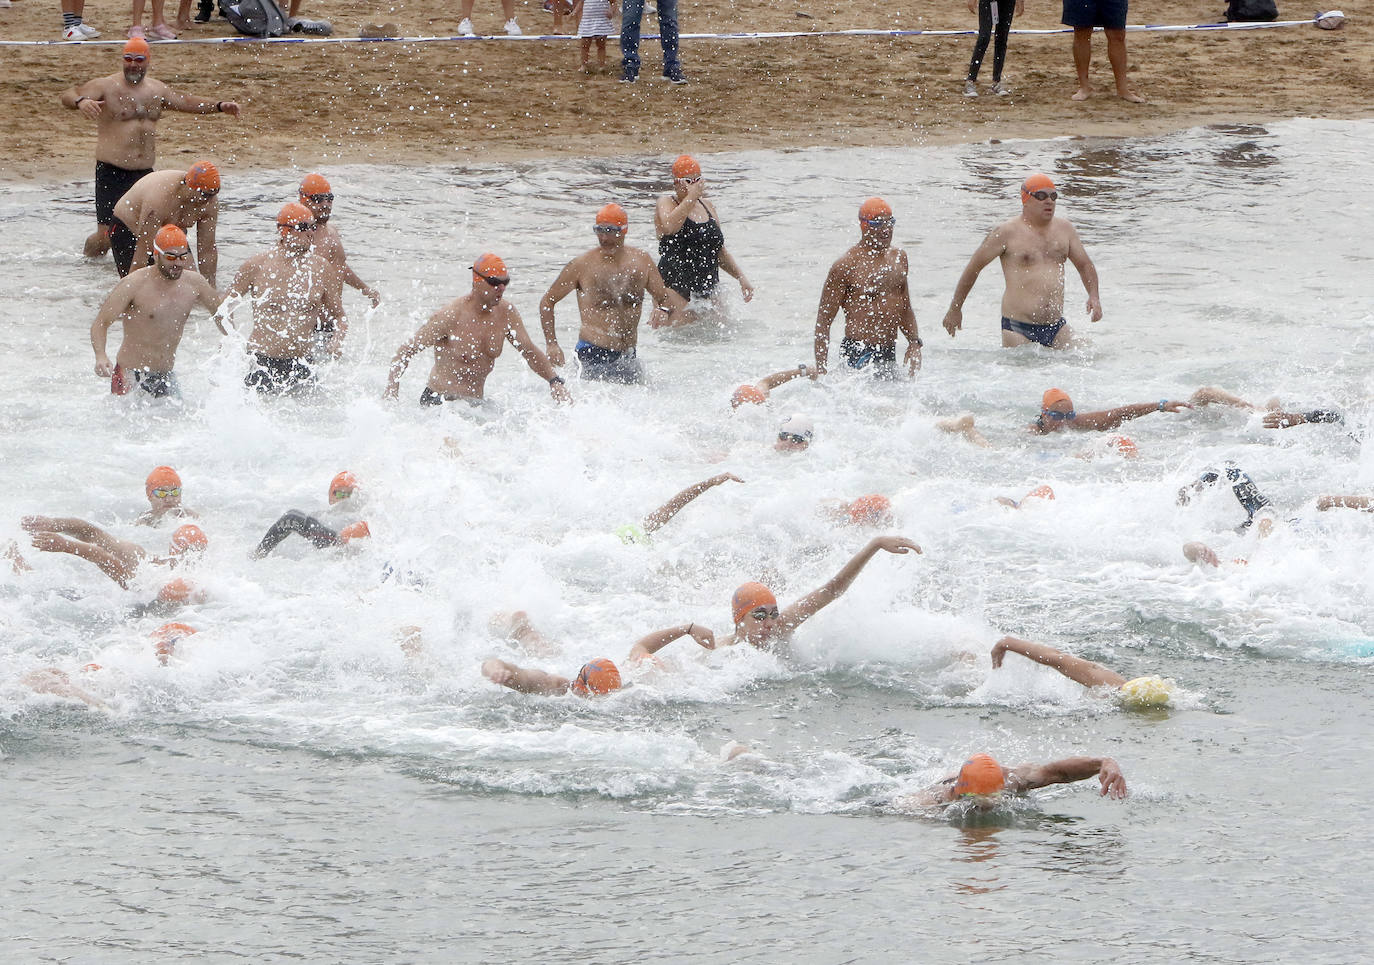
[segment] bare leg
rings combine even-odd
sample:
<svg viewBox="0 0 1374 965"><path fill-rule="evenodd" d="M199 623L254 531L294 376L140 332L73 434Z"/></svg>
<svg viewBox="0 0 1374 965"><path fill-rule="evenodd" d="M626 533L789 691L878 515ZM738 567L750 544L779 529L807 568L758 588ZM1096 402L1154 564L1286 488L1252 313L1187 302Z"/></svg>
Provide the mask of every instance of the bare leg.
<svg viewBox="0 0 1374 965"><path fill-rule="evenodd" d="M1353 495L1322 495L1317 502L1317 510L1324 511L1337 508L1346 508L1367 511L1374 510L1374 505L1370 497Z"/></svg>
<svg viewBox="0 0 1374 965"><path fill-rule="evenodd" d="M502 0L502 5L506 21L509 21L515 19L515 0Z"/></svg>
<svg viewBox="0 0 1374 965"><path fill-rule="evenodd" d="M192 25L191 14L192 0L179 0L179 3L176 22L176 27L181 30L186 30L191 29ZM294 10L297 4L293 2L292 9Z"/></svg>
<svg viewBox="0 0 1374 965"><path fill-rule="evenodd" d="M950 419L940 420L935 423L936 428L946 433L961 435L972 444L985 448L991 446L985 436L976 428L974 418L970 413Z"/></svg>
<svg viewBox="0 0 1374 965"><path fill-rule="evenodd" d="M482 666L482 674L495 683L522 693L541 695L562 695L570 689L571 683L567 678L534 669L522 668L510 663L494 658L485 660Z"/></svg>
<svg viewBox="0 0 1374 965"><path fill-rule="evenodd" d="M460 19L470 19L475 0L460 0Z"/></svg>
<svg viewBox="0 0 1374 965"><path fill-rule="evenodd" d="M598 67L604 71L607 67L606 38L599 36L596 40Z"/></svg>
<svg viewBox="0 0 1374 965"><path fill-rule="evenodd" d="M1146 103L1145 97L1135 93L1130 89L1127 77L1127 59L1125 31L1121 29L1105 29L1109 60L1114 77L1118 96L1125 100L1135 103Z"/></svg>
<svg viewBox="0 0 1374 965"><path fill-rule="evenodd" d="M45 693L82 701L93 707L108 710L109 706L103 701L71 683L68 675L57 668L50 667L31 672L22 678L21 682L38 693Z"/></svg>
<svg viewBox="0 0 1374 965"><path fill-rule="evenodd" d="M1205 386L1195 391L1189 400L1190 404L1197 406L1216 404L1251 410L1256 409L1256 406L1234 395L1215 387Z"/></svg>
<svg viewBox="0 0 1374 965"><path fill-rule="evenodd" d="M1183 545L1183 555L1189 561L1196 564L1218 567L1220 562L1214 551L1204 543L1194 541Z"/></svg>
<svg viewBox="0 0 1374 965"><path fill-rule="evenodd" d="M87 237L84 244L83 251L84 256L90 258L102 258L110 251L109 230L109 225L98 225L97 230Z"/></svg>
<svg viewBox="0 0 1374 965"><path fill-rule="evenodd" d="M590 72L590 60L591 38L580 38L580 59L581 69L585 72Z"/></svg>
<svg viewBox="0 0 1374 965"><path fill-rule="evenodd" d="M1119 687L1126 682L1126 678L1094 662L1065 653L1047 645L1035 643L1007 635L997 642L992 651L992 661L994 669L999 668L1006 652L1018 653L1037 663L1053 668L1066 677L1089 688L1102 686Z"/></svg>
<svg viewBox="0 0 1374 965"><path fill-rule="evenodd" d="M1071 99L1077 101L1087 100L1091 93L1089 81L1089 69L1091 61L1091 41L1093 28L1075 27L1073 38L1073 56L1078 82L1078 88Z"/></svg>

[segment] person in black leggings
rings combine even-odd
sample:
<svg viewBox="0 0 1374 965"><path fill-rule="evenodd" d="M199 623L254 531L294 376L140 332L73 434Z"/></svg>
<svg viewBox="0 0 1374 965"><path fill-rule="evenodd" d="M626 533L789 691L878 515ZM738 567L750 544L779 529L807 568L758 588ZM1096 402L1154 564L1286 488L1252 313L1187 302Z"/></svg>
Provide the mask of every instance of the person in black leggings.
<svg viewBox="0 0 1374 965"><path fill-rule="evenodd" d="M1001 81L1009 34L1014 15L1020 15L1024 8L1024 0L968 0L969 12L977 12L979 19L979 30L970 64L965 87L965 96L978 97L976 83L980 68L990 40L995 32L993 74L993 93L1000 95L1010 94L1009 90Z"/></svg>

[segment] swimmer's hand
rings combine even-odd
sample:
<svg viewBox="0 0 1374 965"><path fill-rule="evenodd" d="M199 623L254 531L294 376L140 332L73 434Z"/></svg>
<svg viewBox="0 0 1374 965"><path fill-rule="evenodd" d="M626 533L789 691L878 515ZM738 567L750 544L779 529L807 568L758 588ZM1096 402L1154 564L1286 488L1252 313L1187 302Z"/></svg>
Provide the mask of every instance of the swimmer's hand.
<svg viewBox="0 0 1374 965"><path fill-rule="evenodd" d="M695 642L705 649L710 650L714 650L716 646L714 635L710 629L703 626L692 624L689 629L689 634Z"/></svg>
<svg viewBox="0 0 1374 965"><path fill-rule="evenodd" d="M231 115L237 119L240 117L240 104L230 101L219 102L220 112Z"/></svg>
<svg viewBox="0 0 1374 965"><path fill-rule="evenodd" d="M1183 547L1183 554L1188 561L1195 563L1219 567L1220 561L1214 551L1206 545L1200 542L1188 542Z"/></svg>
<svg viewBox="0 0 1374 965"><path fill-rule="evenodd" d="M1101 304L1098 298L1094 297L1089 297L1086 304L1086 310L1090 316L1091 322L1099 322L1103 315Z"/></svg>
<svg viewBox="0 0 1374 965"><path fill-rule="evenodd" d="M550 382L551 397L559 404L573 404L573 398L566 386L562 381Z"/></svg>
<svg viewBox="0 0 1374 965"><path fill-rule="evenodd" d="M565 363L565 357L560 345L555 341L550 341L546 343L546 348L545 352L551 364L556 367L562 367Z"/></svg>
<svg viewBox="0 0 1374 965"><path fill-rule="evenodd" d="M379 307L381 300L380 295L377 290L366 286L360 291L364 296L370 299L371 304L373 308Z"/></svg>
<svg viewBox="0 0 1374 965"><path fill-rule="evenodd" d="M743 300L747 303L751 301L755 293L755 288L745 277L741 276L739 282Z"/></svg>
<svg viewBox="0 0 1374 965"><path fill-rule="evenodd" d="M962 312L960 308L951 306L945 315L942 324L952 338L957 332L962 326Z"/></svg>
<svg viewBox="0 0 1374 965"><path fill-rule="evenodd" d="M49 531L53 530L55 524L53 519L45 516L31 515L22 517L20 522L21 528L28 532L33 533Z"/></svg>
<svg viewBox="0 0 1374 965"><path fill-rule="evenodd" d="M77 109L86 117L91 120L98 120L103 110L103 101L88 97L83 97L80 104L77 105Z"/></svg>
<svg viewBox="0 0 1374 965"><path fill-rule="evenodd" d="M1176 413L1182 409L1192 409L1195 407L1188 402L1178 401L1166 401L1163 406L1163 410L1172 413Z"/></svg>
<svg viewBox="0 0 1374 965"><path fill-rule="evenodd" d="M1101 786L1100 795L1109 797L1115 800L1121 800L1127 798L1127 786L1123 775L1118 764L1112 758L1103 758L1098 776Z"/></svg>
<svg viewBox="0 0 1374 965"><path fill-rule="evenodd" d="M1263 418L1264 427L1272 429L1284 429L1307 423L1304 413L1296 412L1272 411L1267 413Z"/></svg>
<svg viewBox="0 0 1374 965"><path fill-rule="evenodd" d="M914 377L921 367L922 361L921 345L917 342L910 342L906 350L903 360L908 369L908 375Z"/></svg>
<svg viewBox="0 0 1374 965"><path fill-rule="evenodd" d="M727 481L732 481L743 484L744 480L731 473L725 472L712 477L707 482L712 487L720 485Z"/></svg>
<svg viewBox="0 0 1374 965"><path fill-rule="evenodd" d="M509 687L513 684L516 674L509 664L496 658L492 658L483 662L481 670L483 675L496 684Z"/></svg>
<svg viewBox="0 0 1374 965"><path fill-rule="evenodd" d="M922 554L921 548L910 539L898 536L875 537L869 545L875 549L881 549L890 553L902 555L913 551L918 554Z"/></svg>
<svg viewBox="0 0 1374 965"><path fill-rule="evenodd" d="M343 336L342 333L337 333L330 338L326 345L326 350L328 354L337 359L341 357L343 352L342 345Z"/></svg>
<svg viewBox="0 0 1374 965"><path fill-rule="evenodd" d="M998 641L993 647L991 651L991 665L994 670L1001 668L1005 654L1007 651L1007 636Z"/></svg>
<svg viewBox="0 0 1374 965"><path fill-rule="evenodd" d="M97 357L94 367L95 374L103 378L109 378L113 376L114 365L107 356L101 355Z"/></svg>

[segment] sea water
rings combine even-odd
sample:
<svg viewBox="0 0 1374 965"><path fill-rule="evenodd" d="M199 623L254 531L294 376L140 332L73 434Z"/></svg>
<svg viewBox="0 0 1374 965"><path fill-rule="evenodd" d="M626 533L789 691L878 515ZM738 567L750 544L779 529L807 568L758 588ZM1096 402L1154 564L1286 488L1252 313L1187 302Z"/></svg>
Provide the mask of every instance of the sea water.
<svg viewBox="0 0 1374 965"><path fill-rule="evenodd" d="M1374 489L1366 443L1374 282L1367 248L1374 125L1302 120L1147 138L721 154L700 158L732 252L759 291L747 306L724 275L724 314L683 332L641 332L647 387L568 382L577 404L562 409L510 348L487 383L492 411L416 406L429 359L415 359L397 404L382 400L389 357L432 312L468 288L472 260L493 250L510 266L510 299L539 345L538 300L564 263L592 245L595 208L615 200L630 210L629 243L652 249L652 202L667 186L667 158L553 159L502 165L326 168L351 265L384 296L378 311L350 290L347 349L307 399L264 400L243 389L244 347L197 314L178 353L184 404L111 397L94 372L87 330L115 274L75 255L91 225L88 182L10 184L0 202L0 293L9 315L0 435L0 540L16 539L34 571L0 576L0 947L11 962L274 961L1354 961L1366 955L1369 832L1360 817L1371 778L1374 522L1362 513L1317 513L1317 495ZM768 406L729 411L734 386L810 359L816 304L827 266L857 239L856 207L871 194L892 202L926 354L919 378L890 384L845 371L776 389ZM954 340L939 326L961 268L989 229L1018 211L1018 181L1044 169L1100 272L1104 319L1091 325L1071 266L1065 308L1080 349L1000 349L998 267L983 272ZM160 551L172 528L135 528L145 474L159 463L176 466L211 547L192 575L208 597L177 616L202 631L159 667L146 636L162 619L128 616L167 576L149 566L127 593L75 558L30 552L17 520L27 513L82 516ZM657 671L631 671L623 657L643 633L691 621L728 633L730 592L743 580L765 580L785 604L823 583L876 533L835 524L826 505L879 491L893 500L895 524L924 554L875 556L848 593L799 632L788 655L672 643ZM1013 764L1082 754L1115 756L1132 790L1125 803L1098 798L1095 781L1041 791L989 815L909 814L892 806L980 750ZM1123 426L1140 453L1128 460L1096 434L1028 435L1044 389L1063 387L1081 411L1187 396L1210 383L1259 403L1342 408L1348 423L1265 430L1260 413L1218 408L1147 416ZM1004 632L1051 643L1125 673L1171 676L1183 689L1173 710L1134 714L1014 655L993 674L987 651ZM331 476L346 468L360 477L372 539L348 552L317 552L295 540L261 562L248 553L278 513L322 508ZM274 239L273 217L304 172L227 169L221 198L219 286ZM603 700L525 697L491 685L478 669L490 655L566 674L598 655L619 661L634 686ZM1235 529L1245 516L1224 487L1179 507L1177 489L1229 459L1249 473L1282 520L1268 541ZM708 492L641 547L615 538L681 488L723 471L743 478ZM31 692L20 678L42 666L57 666L113 707L108 715ZM532 657L489 629L492 614L518 609L563 647ZM800 455L773 452L777 423L795 411L816 421L815 445ZM939 432L937 419L972 413L990 448ZM1223 567L1195 568L1180 553L1190 539L1215 547ZM995 503L1044 483L1058 496L1015 511ZM578 322L572 297L559 306L557 331L570 356ZM425 652L409 660L397 644L402 627L421 627Z"/></svg>

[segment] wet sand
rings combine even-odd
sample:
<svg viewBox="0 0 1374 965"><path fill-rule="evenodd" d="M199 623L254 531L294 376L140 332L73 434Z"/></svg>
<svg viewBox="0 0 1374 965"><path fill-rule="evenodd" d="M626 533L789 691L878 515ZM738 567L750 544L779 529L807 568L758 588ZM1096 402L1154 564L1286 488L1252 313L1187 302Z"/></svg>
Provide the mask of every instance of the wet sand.
<svg viewBox="0 0 1374 965"><path fill-rule="evenodd" d="M160 123L160 168L200 155L215 157L228 167L319 166L333 162L484 162L558 155L610 155L821 146L913 145L1007 138L1149 134L1213 123L1252 123L1298 116L1354 118L1374 115L1374 32L1358 21L1332 32L1303 27L1231 33L1130 34L1131 83L1150 103L1134 105L1114 97L1103 37L1095 37L1094 98L1077 104L1068 35L1012 36L1006 75L1012 96L965 98L961 92L973 38L810 38L750 41L688 40L682 50L690 85L678 88L661 80L658 42L645 43L642 80L633 86L618 83L618 45L608 43L609 71L587 76L578 71L576 42L331 45L158 45L154 49L152 73L180 90L243 103L245 118L169 115ZM11 178L88 172L94 147L93 125L56 103L61 89L118 67L117 46L10 48L9 68L0 84L0 146ZM887 3L783 2L744 8L725 0L684 0L679 9L683 31L972 28L977 21L960 3L924 15ZM303 14L332 19L338 36L356 35L364 23L393 22L408 36L456 33L456 5L440 8L412 0L307 2ZM0 36L10 39L55 39L60 32L56 7L36 0L17 0L0 14ZM1191 23L1218 15L1223 5L1165 0L1131 15L1130 22ZM127 6L91 0L86 16L109 37L123 37ZM553 19L531 0L520 0L516 13L525 33L548 32ZM1057 28L1059 4L1032 4L1015 27ZM477 30L501 31L500 4L484 0L474 13ZM221 21L186 32L188 38L231 35L227 23ZM1311 8L1284 4L1284 17L1308 16ZM991 84L991 50L981 80Z"/></svg>

